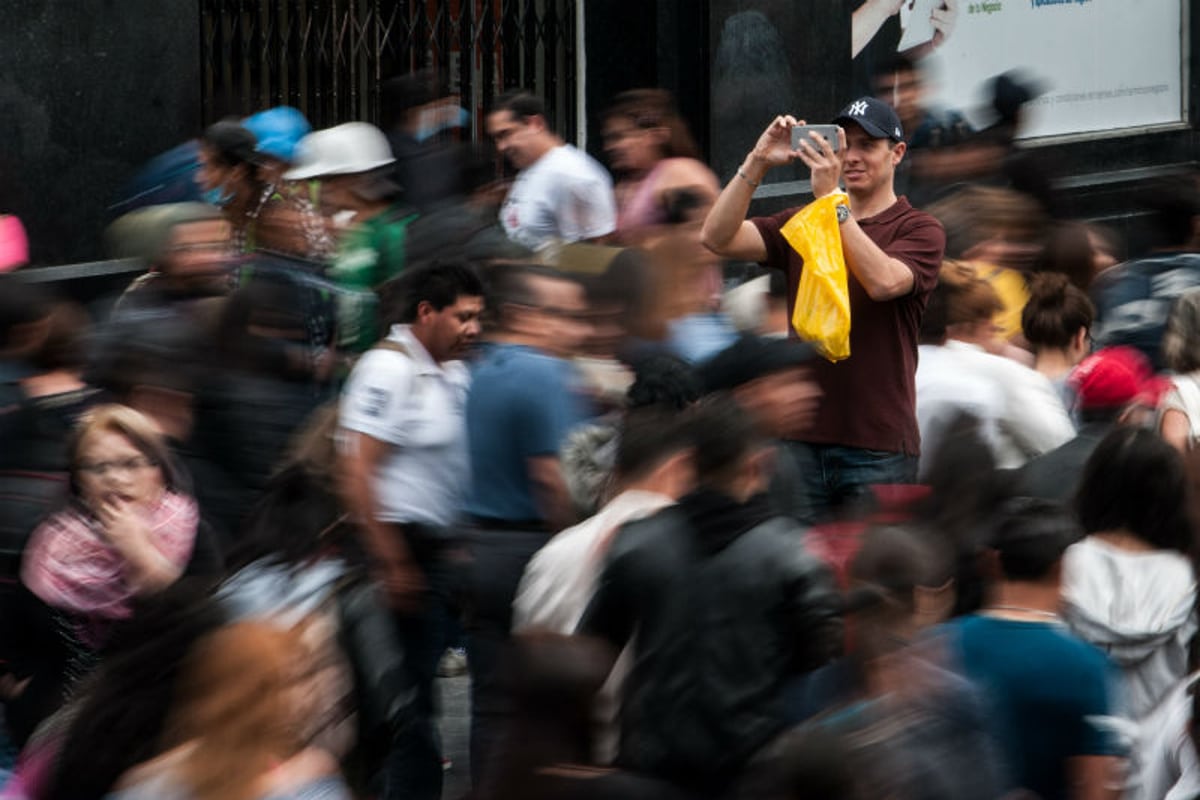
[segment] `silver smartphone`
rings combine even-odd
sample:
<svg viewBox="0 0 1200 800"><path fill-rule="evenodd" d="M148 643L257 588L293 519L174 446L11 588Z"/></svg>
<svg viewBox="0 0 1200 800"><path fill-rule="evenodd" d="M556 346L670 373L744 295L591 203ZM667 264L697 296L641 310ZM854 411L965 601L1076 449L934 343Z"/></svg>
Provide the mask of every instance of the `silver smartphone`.
<svg viewBox="0 0 1200 800"><path fill-rule="evenodd" d="M815 148L817 144L815 140L810 137L809 133L815 131L829 141L832 148L835 152L839 150L839 142L838 133L840 126L833 124L819 124L815 125L800 125L791 127L791 146L793 150L797 150L801 141L804 141Z"/></svg>

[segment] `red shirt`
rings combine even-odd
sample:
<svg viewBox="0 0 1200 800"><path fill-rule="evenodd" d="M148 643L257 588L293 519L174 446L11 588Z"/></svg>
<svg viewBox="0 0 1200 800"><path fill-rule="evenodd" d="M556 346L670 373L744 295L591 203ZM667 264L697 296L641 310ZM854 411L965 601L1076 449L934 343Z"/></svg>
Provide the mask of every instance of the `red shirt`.
<svg viewBox="0 0 1200 800"><path fill-rule="evenodd" d="M915 209L902 197L888 209L870 218L858 220L858 225L887 255L906 264L914 274L914 288L908 295L884 302L873 301L848 268L851 315L850 357L835 364L819 358L814 363L814 374L824 394L815 422L809 430L795 432L793 438L810 443L836 445L911 455L919 455L919 434L915 416L915 378L918 328L929 294L935 286L944 251L945 234L941 224L931 215ZM786 242L779 230L799 209L790 209L770 217L752 218L768 249L765 266L788 272L789 318L803 267L802 259Z"/></svg>

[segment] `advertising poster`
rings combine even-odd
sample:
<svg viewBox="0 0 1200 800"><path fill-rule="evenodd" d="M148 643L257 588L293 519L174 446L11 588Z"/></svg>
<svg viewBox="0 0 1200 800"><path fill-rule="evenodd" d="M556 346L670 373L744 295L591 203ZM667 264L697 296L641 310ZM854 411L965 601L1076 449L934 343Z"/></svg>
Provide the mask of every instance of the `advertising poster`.
<svg viewBox="0 0 1200 800"><path fill-rule="evenodd" d="M934 36L929 23L929 4L945 18L945 11L953 11L949 25L939 25L937 47L925 46L940 105L974 115L987 101L985 86L990 77L1016 69L1043 92L1031 105L1021 136L1037 137L1096 132L1180 122L1184 118L1183 3L1178 0L905 0L899 15L903 33L896 49L920 48ZM903 7L911 8L905 21Z"/></svg>

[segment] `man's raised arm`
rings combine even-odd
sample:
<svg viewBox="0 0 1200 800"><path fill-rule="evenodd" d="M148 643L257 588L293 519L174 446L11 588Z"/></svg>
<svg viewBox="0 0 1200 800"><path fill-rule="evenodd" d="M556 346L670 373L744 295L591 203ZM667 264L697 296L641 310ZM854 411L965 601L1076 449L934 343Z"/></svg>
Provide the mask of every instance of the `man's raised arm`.
<svg viewBox="0 0 1200 800"><path fill-rule="evenodd" d="M702 241L709 250L722 257L763 263L767 257L766 246L758 229L746 216L754 192L770 168L788 163L799 155L790 147L791 127L803 123L786 114L775 118L761 136L736 173L720 194L708 215L702 229Z"/></svg>

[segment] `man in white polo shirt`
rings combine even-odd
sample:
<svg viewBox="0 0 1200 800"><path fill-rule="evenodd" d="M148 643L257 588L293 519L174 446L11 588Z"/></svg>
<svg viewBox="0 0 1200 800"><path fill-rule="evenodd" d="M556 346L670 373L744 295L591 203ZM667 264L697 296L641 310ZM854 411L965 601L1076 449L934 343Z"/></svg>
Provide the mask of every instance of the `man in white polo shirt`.
<svg viewBox="0 0 1200 800"><path fill-rule="evenodd" d="M486 128L498 151L519 172L500 210L500 220L510 239L535 251L554 243L596 239L612 232L617 225L616 207L611 178L606 170L591 157L563 141L549 125L542 100L527 92L513 91L498 98L486 119Z"/></svg>
<svg viewBox="0 0 1200 800"><path fill-rule="evenodd" d="M386 796L436 800L440 797L442 772L433 729L433 684L438 660L445 646L449 620L449 551L454 541L447 531L456 520L470 476L463 411L470 375L458 359L479 334L479 316L483 307L483 285L477 273L467 264L440 263L403 273L393 293L396 323L386 338L362 356L350 376L339 409L339 455L344 497L362 532L369 564L393 605L417 693L417 707L421 718L421 747L396 747L388 768Z"/></svg>

